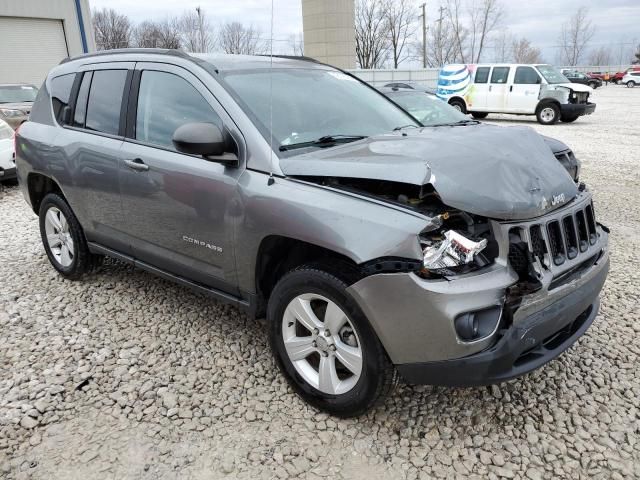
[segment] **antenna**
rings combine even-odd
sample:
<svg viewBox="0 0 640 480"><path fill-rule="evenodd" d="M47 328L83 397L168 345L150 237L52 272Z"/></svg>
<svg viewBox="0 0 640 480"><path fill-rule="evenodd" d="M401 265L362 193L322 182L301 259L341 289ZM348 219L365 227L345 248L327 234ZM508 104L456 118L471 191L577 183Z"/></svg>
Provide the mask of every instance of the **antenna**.
<svg viewBox="0 0 640 480"><path fill-rule="evenodd" d="M273 103L273 35L274 13L274 0L271 0L271 12L270 35L270 69L269 73L270 93L270 125L269 129L270 141L270 173L268 181L269 186L274 184L275 180L273 174Z"/></svg>

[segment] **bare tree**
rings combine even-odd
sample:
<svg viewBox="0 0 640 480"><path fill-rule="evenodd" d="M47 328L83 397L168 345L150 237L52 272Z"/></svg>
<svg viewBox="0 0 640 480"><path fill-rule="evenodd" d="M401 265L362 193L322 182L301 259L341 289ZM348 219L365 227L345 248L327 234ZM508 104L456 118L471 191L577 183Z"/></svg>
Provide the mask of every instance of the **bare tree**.
<svg viewBox="0 0 640 480"><path fill-rule="evenodd" d="M433 23L428 30L427 41L427 65L430 67L440 67L448 63L453 63L461 61L458 55L458 48L456 43L455 34L451 24L445 14L446 9L442 6L439 7L439 16ZM421 40L415 44L415 57L418 58L422 56L423 49Z"/></svg>
<svg viewBox="0 0 640 480"><path fill-rule="evenodd" d="M512 34L506 29L499 32L499 34L495 36L492 42L494 53L492 61L502 63L509 62L512 60L513 46L514 39Z"/></svg>
<svg viewBox="0 0 640 480"><path fill-rule="evenodd" d="M539 48L532 46L529 40L525 38L515 39L512 42L512 58L514 63L523 63L525 64L538 63L542 62L541 50Z"/></svg>
<svg viewBox="0 0 640 480"><path fill-rule="evenodd" d="M104 8L93 13L93 23L96 45L99 50L105 50L119 48L126 48L130 47L132 34L132 26L127 16L118 13L114 10Z"/></svg>
<svg viewBox="0 0 640 480"><path fill-rule="evenodd" d="M146 21L139 24L135 29L135 42L136 46L144 48L155 48L178 49L181 47L180 36L177 19L174 18L159 22Z"/></svg>
<svg viewBox="0 0 640 480"><path fill-rule="evenodd" d="M580 7L570 19L567 23L563 24L559 38L560 50L560 61L565 65L570 66L574 66L578 64L583 56L588 44L595 34L595 28L588 16L589 11L587 7Z"/></svg>
<svg viewBox="0 0 640 480"><path fill-rule="evenodd" d="M612 51L610 47L601 46L599 48L592 50L588 57L588 61L589 65L598 66L607 66L611 64L612 56Z"/></svg>
<svg viewBox="0 0 640 480"><path fill-rule="evenodd" d="M260 30L252 26L245 26L238 22L231 22L223 25L220 30L218 40L219 47L226 53L231 54L238 54L253 55L263 53L266 48L265 43L260 39Z"/></svg>
<svg viewBox="0 0 640 480"><path fill-rule="evenodd" d="M480 0L478 4L476 0L472 0L469 8L470 26L471 24L469 37L470 45L470 60L476 63L480 62L481 56L490 34L494 32L504 14L504 9L499 0Z"/></svg>
<svg viewBox="0 0 640 480"><path fill-rule="evenodd" d="M388 34L388 25L384 13L383 4L381 0L356 0L355 12L356 54L360 68L366 69L381 68L387 57L389 49Z"/></svg>
<svg viewBox="0 0 640 480"><path fill-rule="evenodd" d="M213 38L211 33L212 29L211 25L204 11L198 6L195 11L189 11L184 13L180 18L178 22L178 28L180 35L182 46L188 51L196 53L205 53L211 51L214 45Z"/></svg>
<svg viewBox="0 0 640 480"><path fill-rule="evenodd" d="M288 41L289 43L290 49L293 55L298 56L304 56L304 43L303 34L304 33L300 32L296 34L291 34Z"/></svg>
<svg viewBox="0 0 640 480"><path fill-rule="evenodd" d="M632 61L632 64L640 64L640 44L638 44L636 51L634 54L634 58L635 57Z"/></svg>
<svg viewBox="0 0 640 480"><path fill-rule="evenodd" d="M444 12L445 11L447 16L446 21L450 24L456 52L456 58L458 58L460 62L465 63L467 62L468 58L466 54L466 42L469 35L468 29L463 26L461 4L460 0L447 0Z"/></svg>
<svg viewBox="0 0 640 480"><path fill-rule="evenodd" d="M416 26L415 24L417 12L413 1L409 0L385 0L382 6L387 26L391 55L393 63L393 67L397 69L400 63L409 57L408 50L408 45L410 40L414 35L416 31Z"/></svg>

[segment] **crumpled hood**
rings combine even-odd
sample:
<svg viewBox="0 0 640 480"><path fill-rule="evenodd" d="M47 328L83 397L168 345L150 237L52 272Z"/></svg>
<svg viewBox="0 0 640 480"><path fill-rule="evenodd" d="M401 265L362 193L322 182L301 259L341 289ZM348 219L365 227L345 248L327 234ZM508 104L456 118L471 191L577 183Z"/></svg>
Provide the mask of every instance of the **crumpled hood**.
<svg viewBox="0 0 640 480"><path fill-rule="evenodd" d="M334 177L385 180L416 185L432 184L444 203L448 206L485 217L508 220L528 219L543 215L573 199L577 193L576 184L554 156L544 139L529 127L502 127L485 124L417 129L405 129L402 133L382 135L343 145L280 159L281 170L288 176Z"/></svg>

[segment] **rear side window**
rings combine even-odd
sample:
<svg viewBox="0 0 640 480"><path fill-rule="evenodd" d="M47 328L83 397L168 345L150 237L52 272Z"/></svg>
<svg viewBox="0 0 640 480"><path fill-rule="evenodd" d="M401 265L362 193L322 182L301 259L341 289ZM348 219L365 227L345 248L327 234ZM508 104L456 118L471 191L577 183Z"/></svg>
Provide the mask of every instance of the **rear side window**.
<svg viewBox="0 0 640 480"><path fill-rule="evenodd" d="M184 79L174 74L156 71L143 71L140 84L136 120L136 139L143 142L174 149L172 141L173 135L176 129L184 124L194 122L213 123L222 129L222 121L205 99L193 86Z"/></svg>
<svg viewBox="0 0 640 480"><path fill-rule="evenodd" d="M515 73L514 82L516 84L536 84L540 83L540 79L538 75L532 67L525 67L521 66L517 68Z"/></svg>
<svg viewBox="0 0 640 480"><path fill-rule="evenodd" d="M99 70L93 72L93 77L90 90L86 116L85 128L93 131L116 135L119 133L121 107L124 88L126 82L127 70Z"/></svg>
<svg viewBox="0 0 640 480"><path fill-rule="evenodd" d="M62 124L62 112L64 107L68 106L72 89L76 74L69 74L56 77L51 80L51 98L54 115L58 123Z"/></svg>
<svg viewBox="0 0 640 480"><path fill-rule="evenodd" d="M487 83L489 75L490 67L478 67L476 72L475 79L475 83Z"/></svg>
<svg viewBox="0 0 640 480"><path fill-rule="evenodd" d="M508 67L494 67L491 76L491 83L503 84L507 82L508 77L510 68Z"/></svg>
<svg viewBox="0 0 640 480"><path fill-rule="evenodd" d="M92 72L85 72L83 75L76 102L73 122L73 126L83 128L85 123L86 112L88 96L92 78Z"/></svg>

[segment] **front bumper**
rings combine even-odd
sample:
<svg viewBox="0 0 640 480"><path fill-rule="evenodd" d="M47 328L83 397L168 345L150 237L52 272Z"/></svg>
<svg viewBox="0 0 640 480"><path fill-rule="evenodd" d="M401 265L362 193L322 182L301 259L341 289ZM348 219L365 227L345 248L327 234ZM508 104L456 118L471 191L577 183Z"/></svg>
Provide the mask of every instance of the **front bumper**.
<svg viewBox="0 0 640 480"><path fill-rule="evenodd" d="M584 334L594 320L598 312L599 304L598 295L606 279L609 264L608 257L599 272L590 282L561 299L502 332L502 336L494 346L480 353L463 358L438 362L417 363L397 365L398 371L408 383L453 386L474 386L498 383L523 375L540 367L556 357L573 345L578 338Z"/></svg>
<svg viewBox="0 0 640 480"><path fill-rule="evenodd" d="M567 104L561 104L560 106L562 115L567 115L572 116L579 115L577 116L589 115L593 113L596 108L596 104L592 103L580 104L573 104L569 103Z"/></svg>
<svg viewBox="0 0 640 480"><path fill-rule="evenodd" d="M571 203L542 217L527 221L493 222L493 230L501 252L492 266L480 272L439 280L425 280L412 273L377 274L366 277L350 286L348 290L369 320L391 360L409 382L455 385L476 385L496 382L517 376L539 367L567 349L591 324L598 310L598 295L609 271L608 231L598 226L589 227L590 240L581 245L580 253L555 264L548 250L551 244L547 229L559 222L574 218L584 219L583 214L593 210L590 193L582 191ZM507 262L511 233L517 230L534 253L532 232L539 228L541 232L546 253L542 257L536 256L534 267L538 273L541 287L533 293L518 294L508 289L518 283L518 276ZM456 330L456 320L470 312L502 311L493 329L486 329L477 340L467 341L461 339Z"/></svg>

